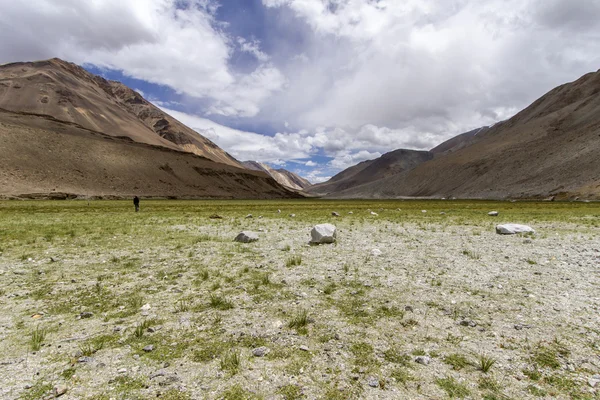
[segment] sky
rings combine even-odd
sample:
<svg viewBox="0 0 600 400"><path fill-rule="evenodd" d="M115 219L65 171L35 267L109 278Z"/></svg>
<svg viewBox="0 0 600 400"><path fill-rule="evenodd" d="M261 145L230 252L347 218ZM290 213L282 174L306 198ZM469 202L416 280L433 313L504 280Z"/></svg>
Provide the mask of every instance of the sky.
<svg viewBox="0 0 600 400"><path fill-rule="evenodd" d="M600 0L85 0L0 0L0 63L40 60L56 57L82 65L90 71L120 81L140 92L144 97L211 140L238 159L260 161L298 173L314 183L324 181L342 169L399 148L427 150L460 133L508 119L552 88L600 68Z"/></svg>

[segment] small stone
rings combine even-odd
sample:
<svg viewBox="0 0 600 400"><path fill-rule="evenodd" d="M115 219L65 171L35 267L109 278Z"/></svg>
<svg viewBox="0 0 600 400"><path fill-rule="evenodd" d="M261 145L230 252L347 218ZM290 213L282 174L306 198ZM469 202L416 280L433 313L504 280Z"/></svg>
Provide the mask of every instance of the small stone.
<svg viewBox="0 0 600 400"><path fill-rule="evenodd" d="M59 385L54 386L53 391L54 397L59 397L63 395L67 392L67 386L63 384L59 384Z"/></svg>
<svg viewBox="0 0 600 400"><path fill-rule="evenodd" d="M245 218L249 219L254 217L253 216L252 214L248 214Z"/></svg>
<svg viewBox="0 0 600 400"><path fill-rule="evenodd" d="M34 385L30 383L26 383L24 386L24 389L31 389Z"/></svg>
<svg viewBox="0 0 600 400"><path fill-rule="evenodd" d="M148 303L144 305L139 309L142 311L149 311L151 308L150 304Z"/></svg>
<svg viewBox="0 0 600 400"><path fill-rule="evenodd" d="M217 214L213 214L208 218L213 219L223 219L223 217Z"/></svg>
<svg viewBox="0 0 600 400"><path fill-rule="evenodd" d="M446 215L446 213L444 212L440 212L440 215Z"/></svg>
<svg viewBox="0 0 600 400"><path fill-rule="evenodd" d="M339 217L340 215L340 214L336 212L332 212L332 216L335 217Z"/></svg>
<svg viewBox="0 0 600 400"><path fill-rule="evenodd" d="M427 213L427 210L421 210L422 213Z"/></svg>
<svg viewBox="0 0 600 400"><path fill-rule="evenodd" d="M375 257L381 256L382 255L382 251L378 249L374 249L371 251L371 255Z"/></svg>
<svg viewBox="0 0 600 400"><path fill-rule="evenodd" d="M498 216L499 214L499 212L497 211L490 211L488 214L488 216Z"/></svg>
<svg viewBox="0 0 600 400"><path fill-rule="evenodd" d="M85 319L90 318L94 315L93 314L92 312L83 312L79 314L79 318L81 319Z"/></svg>
<svg viewBox="0 0 600 400"><path fill-rule="evenodd" d="M121 368L117 370L117 373L122 374L123 374L127 373L127 369L125 368Z"/></svg>
<svg viewBox="0 0 600 400"><path fill-rule="evenodd" d="M293 218L297 215L294 214L289 214L289 217Z"/></svg>
<svg viewBox="0 0 600 400"><path fill-rule="evenodd" d="M405 311L410 312L414 312L414 310L412 306L408 305L406 306L405 307Z"/></svg>
<svg viewBox="0 0 600 400"><path fill-rule="evenodd" d="M374 216L378 216L379 214L375 212L371 211L370 214Z"/></svg>
<svg viewBox="0 0 600 400"><path fill-rule="evenodd" d="M263 357L268 354L269 350L267 347L261 346L263 347L259 347L252 350L252 354L256 357Z"/></svg>
<svg viewBox="0 0 600 400"><path fill-rule="evenodd" d="M154 346L152 345L148 345L143 348L144 353L145 352L150 352L154 350Z"/></svg>
<svg viewBox="0 0 600 400"><path fill-rule="evenodd" d="M466 319L461 321L458 323L462 326L475 327L477 326L477 323L476 322L471 320Z"/></svg>
<svg viewBox="0 0 600 400"><path fill-rule="evenodd" d="M588 385L593 388L597 387L600 383L600 376L596 375L588 379Z"/></svg>
<svg viewBox="0 0 600 400"><path fill-rule="evenodd" d="M78 358L78 363L90 363L94 361L95 360L92 357L84 356Z"/></svg>
<svg viewBox="0 0 600 400"><path fill-rule="evenodd" d="M308 346L304 345L303 345L299 346L299 348L300 350L308 352L309 350Z"/></svg>
<svg viewBox="0 0 600 400"><path fill-rule="evenodd" d="M377 388L379 387L379 380L373 377L369 377L371 378L368 378L368 384L370 387Z"/></svg>
<svg viewBox="0 0 600 400"><path fill-rule="evenodd" d="M523 242L523 244L531 244L532 242L532 240L530 239L525 239Z"/></svg>
<svg viewBox="0 0 600 400"><path fill-rule="evenodd" d="M353 215L353 211L349 211L348 213L349 215Z"/></svg>
<svg viewBox="0 0 600 400"><path fill-rule="evenodd" d="M259 240L259 237L257 233L249 231L244 231L240 233L239 233L234 240L236 242L245 243L249 243L254 242Z"/></svg>
<svg viewBox="0 0 600 400"><path fill-rule="evenodd" d="M418 356L415 358L415 362L416 362L423 365L429 365L431 361L431 358L428 356Z"/></svg>

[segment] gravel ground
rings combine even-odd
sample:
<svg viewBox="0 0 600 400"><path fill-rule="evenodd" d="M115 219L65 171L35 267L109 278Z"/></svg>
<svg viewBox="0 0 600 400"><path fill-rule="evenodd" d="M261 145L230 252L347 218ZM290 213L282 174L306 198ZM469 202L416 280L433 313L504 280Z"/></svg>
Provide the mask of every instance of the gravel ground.
<svg viewBox="0 0 600 400"><path fill-rule="evenodd" d="M531 398L600 399L600 239L597 226L570 221L534 220L535 236L497 236L493 225L503 222L532 222L498 217L457 218L429 210L420 217L420 210L378 209L376 216L365 207L346 203L337 218L269 207L258 209L265 217L244 218L248 210L220 208L223 219L209 219L207 214L182 217L167 213L138 217L123 213L93 230L81 228L98 215L91 214L71 219L52 213L12 217L15 223L47 221L39 231L15 237L4 236L0 248L0 398L127 399L295 399L439 399L444 398L527 399ZM311 227L318 222L330 222L338 227L336 244L309 246ZM247 244L233 243L233 238L242 230L258 231L260 240ZM62 227L49 236L48 226Z"/></svg>

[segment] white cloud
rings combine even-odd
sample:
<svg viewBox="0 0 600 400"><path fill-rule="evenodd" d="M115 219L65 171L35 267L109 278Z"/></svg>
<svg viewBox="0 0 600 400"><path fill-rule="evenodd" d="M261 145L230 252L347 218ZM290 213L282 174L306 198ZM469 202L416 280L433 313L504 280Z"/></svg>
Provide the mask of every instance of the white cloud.
<svg viewBox="0 0 600 400"><path fill-rule="evenodd" d="M305 163L304 165L308 167L314 167L318 165L317 163L311 160L310 160L306 162Z"/></svg>
<svg viewBox="0 0 600 400"><path fill-rule="evenodd" d="M284 85L284 77L277 68L267 62L268 56L261 51L257 41L240 43L243 51L251 52L261 62L257 69L248 74L235 74L228 64L236 45L220 28L214 16L218 3L213 0L126 0L81 1L77 0L44 0L26 1L0 0L0 37L0 62L32 60L54 57L59 57L79 63L89 63L101 67L120 70L126 75L154 83L168 86L180 93L212 102L211 112L224 115L252 117L260 111L261 103Z"/></svg>

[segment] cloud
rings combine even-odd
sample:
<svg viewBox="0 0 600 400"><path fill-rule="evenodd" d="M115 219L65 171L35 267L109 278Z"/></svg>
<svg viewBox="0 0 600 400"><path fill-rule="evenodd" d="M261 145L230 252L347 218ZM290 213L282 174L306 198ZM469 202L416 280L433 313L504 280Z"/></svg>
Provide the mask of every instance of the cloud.
<svg viewBox="0 0 600 400"><path fill-rule="evenodd" d="M596 0L454 0L450 1L428 0L386 1L357 0L263 0L263 5L292 15L299 30L304 31L303 46L296 50L299 58L279 67L289 79L286 90L274 96L269 108L277 108L279 114L293 125L306 127L327 126L343 127L347 131L371 124L389 129L389 134L412 132L412 141L420 147L439 142L459 133L509 117L552 88L596 69L600 63L600 2ZM362 130L365 139L381 140L368 130Z"/></svg>
<svg viewBox="0 0 600 400"><path fill-rule="evenodd" d="M256 69L246 74L234 73L229 63L237 45L222 29L214 14L218 6L214 0L113 0L91 1L67 0L41 0L17 2L10 0L0 0L0 37L0 62L19 61L58 57L79 63L89 63L103 68L119 70L128 76L173 88L179 93L206 100L211 104L209 112L222 115L250 117L257 114L263 101L281 88L285 81L278 69L267 62L268 56L262 52L258 41L238 41L242 51L253 53L260 62Z"/></svg>

